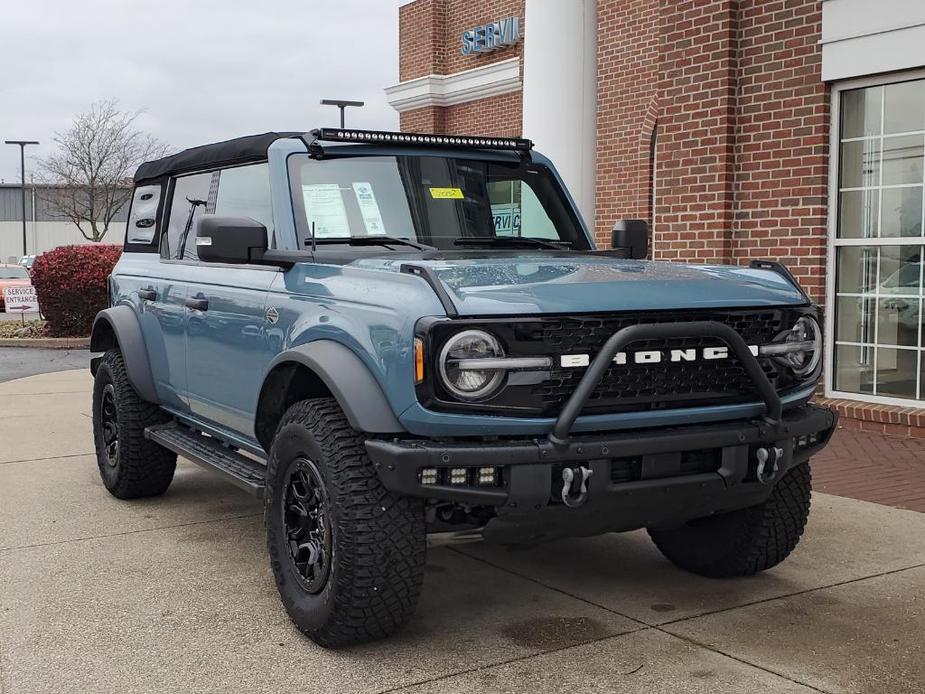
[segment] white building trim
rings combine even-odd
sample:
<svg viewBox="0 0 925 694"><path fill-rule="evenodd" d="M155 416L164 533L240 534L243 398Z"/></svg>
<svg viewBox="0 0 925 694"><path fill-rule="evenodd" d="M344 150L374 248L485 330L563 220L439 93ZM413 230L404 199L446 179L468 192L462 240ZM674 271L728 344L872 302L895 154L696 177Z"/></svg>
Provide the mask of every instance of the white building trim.
<svg viewBox="0 0 925 694"><path fill-rule="evenodd" d="M513 58L449 75L433 74L399 83L385 89L389 104L399 112L430 106L450 106L469 102L521 90L522 86L520 75L520 58Z"/></svg>
<svg viewBox="0 0 925 694"><path fill-rule="evenodd" d="M822 5L822 77L824 82L922 67L924 61L922 47L925 43L925 2L917 0L825 0Z"/></svg>
<svg viewBox="0 0 925 694"><path fill-rule="evenodd" d="M546 0L527 0L525 6L525 25L530 33L524 49L523 134L534 141L538 150L552 159L571 193L591 234L595 227L596 152L597 138L597 0L572 0L553 2Z"/></svg>

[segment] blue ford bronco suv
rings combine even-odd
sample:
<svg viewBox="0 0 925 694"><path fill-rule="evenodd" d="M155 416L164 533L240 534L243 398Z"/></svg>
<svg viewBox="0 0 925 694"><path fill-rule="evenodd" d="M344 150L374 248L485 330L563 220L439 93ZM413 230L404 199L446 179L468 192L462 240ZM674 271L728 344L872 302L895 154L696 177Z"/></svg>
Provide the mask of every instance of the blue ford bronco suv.
<svg viewBox="0 0 925 694"><path fill-rule="evenodd" d="M795 549L810 508L810 457L829 442L836 415L809 403L821 369L820 313L783 265L758 259L749 266L698 266L645 261L648 229L629 219L615 226L611 250L598 250L553 165L525 140L321 128L307 133L267 133L189 149L138 168L124 251L110 278L111 305L96 317L92 333L93 423L99 470L106 488L119 499L163 494L171 483L178 454L218 472L264 500L267 543L273 574L285 609L299 629L322 646L335 647L388 636L408 621L419 599L428 541L478 538L509 545L646 528L663 555L685 570L712 577L744 576L773 567Z"/></svg>

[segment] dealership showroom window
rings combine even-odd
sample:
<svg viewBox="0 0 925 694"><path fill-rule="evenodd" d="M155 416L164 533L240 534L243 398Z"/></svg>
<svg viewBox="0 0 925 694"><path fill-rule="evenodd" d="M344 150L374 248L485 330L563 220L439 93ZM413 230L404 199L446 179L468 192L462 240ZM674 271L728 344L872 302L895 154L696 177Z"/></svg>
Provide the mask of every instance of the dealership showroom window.
<svg viewBox="0 0 925 694"><path fill-rule="evenodd" d="M837 160L837 222L833 240L836 269L834 300L834 353L831 385L833 393L873 395L888 401L923 401L925 394L922 353L923 237L923 161L925 157L925 78L853 88L838 87L834 102L838 107L837 137L838 153L833 152L833 168Z"/></svg>

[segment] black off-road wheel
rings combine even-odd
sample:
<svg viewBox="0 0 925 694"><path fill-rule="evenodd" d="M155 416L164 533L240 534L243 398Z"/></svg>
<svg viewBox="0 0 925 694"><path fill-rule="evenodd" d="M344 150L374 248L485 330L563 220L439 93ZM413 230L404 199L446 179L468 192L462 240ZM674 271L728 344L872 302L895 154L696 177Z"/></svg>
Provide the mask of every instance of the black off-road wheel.
<svg viewBox="0 0 925 694"><path fill-rule="evenodd" d="M317 644L331 649L388 637L405 625L415 611L423 579L426 549L423 502L394 494L383 487L364 448L363 437L352 429L336 401L326 398L305 400L292 405L281 420L270 451L265 498L265 520L271 567L283 605L295 626Z"/></svg>
<svg viewBox="0 0 925 694"><path fill-rule="evenodd" d="M104 353L95 377L92 406L94 438L98 467L104 485L113 496L122 499L156 496L164 493L172 481L176 465L176 454L145 438L144 429L149 426L167 423L171 418L155 404L142 400L129 382L121 353L115 348Z"/></svg>
<svg viewBox="0 0 925 694"><path fill-rule="evenodd" d="M663 530L649 529L649 534L663 555L682 569L708 577L719 578L747 576L772 568L787 558L797 545L807 522L811 500L811 473L809 463L804 463L788 471L775 485L768 499L761 504L741 510L692 521L677 529Z"/></svg>

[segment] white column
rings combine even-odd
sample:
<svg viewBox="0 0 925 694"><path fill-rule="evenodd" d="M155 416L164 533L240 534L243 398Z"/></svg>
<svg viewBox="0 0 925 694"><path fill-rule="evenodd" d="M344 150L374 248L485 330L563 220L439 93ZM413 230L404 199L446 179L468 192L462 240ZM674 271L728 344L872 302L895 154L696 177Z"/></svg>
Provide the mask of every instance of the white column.
<svg viewBox="0 0 925 694"><path fill-rule="evenodd" d="M597 65L597 34L596 0L526 0L524 36L523 135L536 143L536 149L552 159L572 194L592 234L595 220Z"/></svg>

